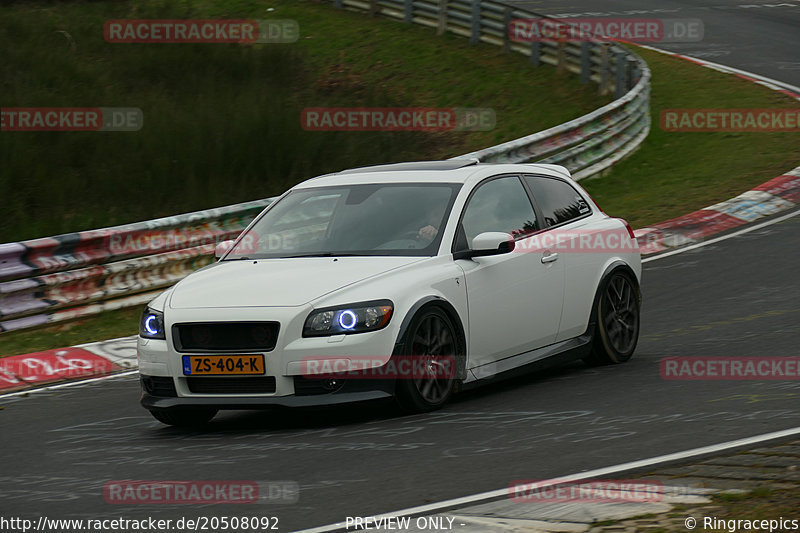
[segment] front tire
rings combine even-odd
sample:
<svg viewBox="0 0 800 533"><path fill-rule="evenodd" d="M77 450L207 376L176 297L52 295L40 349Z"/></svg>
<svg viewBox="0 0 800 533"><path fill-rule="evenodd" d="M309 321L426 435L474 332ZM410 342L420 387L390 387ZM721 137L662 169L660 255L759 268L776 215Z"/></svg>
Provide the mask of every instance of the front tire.
<svg viewBox="0 0 800 533"><path fill-rule="evenodd" d="M631 274L622 270L616 270L606 281L598 297L595 310L596 321L591 354L583 360L592 365L623 364L631 358L637 345L640 327L640 316L641 296L638 284Z"/></svg>
<svg viewBox="0 0 800 533"><path fill-rule="evenodd" d="M165 424L180 427L199 427L206 424L217 414L218 410L213 408L197 407L172 407L170 408L158 408L150 409L151 415L157 420Z"/></svg>
<svg viewBox="0 0 800 533"><path fill-rule="evenodd" d="M398 376L396 387L396 400L405 411L417 413L433 411L442 407L453 393L456 381L456 361L462 354L461 343L452 320L442 308L437 306L430 306L421 310L412 320L407 331L401 356L410 357L416 362L422 359L422 367L429 371L424 375Z"/></svg>

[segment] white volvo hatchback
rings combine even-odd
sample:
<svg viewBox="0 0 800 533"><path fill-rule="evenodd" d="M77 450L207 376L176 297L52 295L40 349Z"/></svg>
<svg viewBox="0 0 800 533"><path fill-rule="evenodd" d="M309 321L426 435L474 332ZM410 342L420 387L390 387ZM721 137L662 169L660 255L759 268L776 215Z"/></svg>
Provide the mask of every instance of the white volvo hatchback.
<svg viewBox="0 0 800 533"><path fill-rule="evenodd" d="M625 221L605 215L562 166L534 164L481 164L471 159L394 164L348 170L303 181L269 205L235 241L218 245L218 262L194 273L155 298L142 315L138 344L143 406L164 423L178 425L202 424L222 409L250 409L273 405L302 406L394 398L407 410L424 411L440 408L455 391L504 375L578 358L594 364L622 363L632 357L639 335L641 259L633 232Z"/></svg>

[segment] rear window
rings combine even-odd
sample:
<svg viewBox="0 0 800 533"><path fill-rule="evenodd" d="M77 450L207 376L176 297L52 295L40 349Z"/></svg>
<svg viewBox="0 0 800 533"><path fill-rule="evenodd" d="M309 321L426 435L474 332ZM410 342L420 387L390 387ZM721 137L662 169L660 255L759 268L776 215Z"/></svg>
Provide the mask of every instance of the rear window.
<svg viewBox="0 0 800 533"><path fill-rule="evenodd" d="M547 227L565 223L591 213L591 209L586 201L575 188L568 183L559 179L536 176L524 176L525 180L532 190L535 199L543 213L544 223Z"/></svg>

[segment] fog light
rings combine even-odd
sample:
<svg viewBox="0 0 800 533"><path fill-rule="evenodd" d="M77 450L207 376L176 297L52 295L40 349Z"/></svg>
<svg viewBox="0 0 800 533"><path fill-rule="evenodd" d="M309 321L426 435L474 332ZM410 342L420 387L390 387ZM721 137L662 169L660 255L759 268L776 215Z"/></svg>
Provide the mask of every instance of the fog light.
<svg viewBox="0 0 800 533"><path fill-rule="evenodd" d="M334 379L327 379L322 382L322 387L326 390L330 391L334 391L342 387L344 383L344 380Z"/></svg>

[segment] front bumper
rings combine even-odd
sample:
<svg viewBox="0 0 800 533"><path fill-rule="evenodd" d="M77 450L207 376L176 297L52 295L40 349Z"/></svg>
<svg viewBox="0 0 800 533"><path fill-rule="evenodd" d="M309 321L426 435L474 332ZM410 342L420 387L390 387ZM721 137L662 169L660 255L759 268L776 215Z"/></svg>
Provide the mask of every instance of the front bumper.
<svg viewBox="0 0 800 533"><path fill-rule="evenodd" d="M326 392L309 388L302 394L278 396L244 396L240 395L188 396L180 397L170 392L168 387L155 388L151 385L153 376L141 376L143 391L140 404L147 409L156 409L189 406L213 407L219 409L264 409L272 406L287 407L304 407L334 405L393 398L395 382L391 380L346 380L336 391ZM146 380L150 380L146 386Z"/></svg>
<svg viewBox="0 0 800 533"><path fill-rule="evenodd" d="M352 360L357 362L367 358L383 364L390 359L399 326L396 321L382 330L360 334L305 338L298 336L311 307L299 309L295 308L270 308L211 310L206 309L172 310L166 314L166 340L138 339L137 352L142 379L152 378L167 386L167 393L162 389L143 386L142 405L147 408L155 408L198 405L215 406L225 409L256 408L273 405L288 406L327 405L391 397L394 391L394 380L352 379L334 391L319 390L306 386L315 380L302 381L304 374L315 360ZM214 376L203 377L184 374L182 358L186 353L177 351L172 336L172 325L181 322L197 322L218 321L222 316L229 321L275 321L281 324L276 346L273 350L261 353L265 359L265 371L263 375L250 377L273 381L267 384L242 383L241 392L233 382L236 378L229 378L226 391L213 387L197 387L197 380L217 380Z"/></svg>

